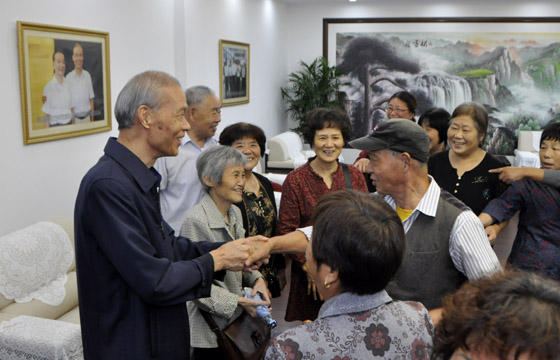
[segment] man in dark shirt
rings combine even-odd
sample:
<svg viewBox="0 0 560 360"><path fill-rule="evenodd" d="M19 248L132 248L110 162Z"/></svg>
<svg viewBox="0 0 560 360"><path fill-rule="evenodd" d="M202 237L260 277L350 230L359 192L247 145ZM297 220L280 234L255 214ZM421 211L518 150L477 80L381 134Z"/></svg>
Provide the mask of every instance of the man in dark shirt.
<svg viewBox="0 0 560 360"><path fill-rule="evenodd" d="M99 161L84 177L78 193L75 210L75 231L79 302L84 354L86 359L190 359L189 328L185 301L209 296L212 282L217 271L225 269L237 271L250 264L255 239L243 239L223 244L194 242L182 237L176 237L170 226L162 219L159 200L159 174L152 167L158 157L177 155L181 139L189 126L184 116L187 105L184 93L178 81L163 72L146 72L135 76L127 83L117 98L115 114L120 130L118 138L110 138Z"/></svg>

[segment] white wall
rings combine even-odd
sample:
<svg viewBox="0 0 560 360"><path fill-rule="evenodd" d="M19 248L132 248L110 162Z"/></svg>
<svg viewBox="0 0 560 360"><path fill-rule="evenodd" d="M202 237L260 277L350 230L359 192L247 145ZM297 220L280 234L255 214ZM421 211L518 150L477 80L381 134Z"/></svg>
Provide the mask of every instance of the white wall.
<svg viewBox="0 0 560 360"><path fill-rule="evenodd" d="M186 87L197 85L205 85L219 92L219 64L218 51L220 39L241 42L250 44L250 104L222 107L222 122L218 129L219 133L225 126L242 121L249 122L260 126L269 137L287 129L285 122L280 87L284 84L286 63L284 34L286 5L268 0L185 0L186 42Z"/></svg>
<svg viewBox="0 0 560 360"><path fill-rule="evenodd" d="M442 16L560 16L560 5L553 1L524 3L520 0L471 1L468 6L457 0L447 0L444 5L408 0L395 0L380 6L356 3L350 6L342 0L340 5L288 5L270 0L113 0L83 1L56 0L3 1L0 13L1 46L0 63L4 69L0 91L3 106L0 151L2 155L0 183L0 236L34 222L57 216L73 217L73 207L79 183L84 174L100 157L108 136L118 134L113 120L114 131L51 142L23 146L20 103L16 31L16 20L104 31L110 32L111 104L115 102L117 94L128 79L138 72L150 69L162 70L176 75L185 87L203 83L218 91L218 39L251 43L251 103L223 108L221 130L226 125L239 121L247 121L260 125L270 137L294 125L285 122L279 87L284 85L288 73L295 70L300 60L309 61L322 54L322 17L371 17Z"/></svg>
<svg viewBox="0 0 560 360"><path fill-rule="evenodd" d="M20 104L16 20L110 32L111 101L113 105L119 91L130 77L139 72L149 69L157 69L173 73L175 65L174 61L173 2L169 0L146 0L124 1L103 0L93 1L43 0L4 1L0 13L0 32L4 35L0 39L0 63L4 69L0 89L0 97L2 101L2 130L0 134L0 151L2 155L0 183L0 235L30 224L57 216L73 217L73 209L79 183L84 174L100 157L110 132L24 146L22 139L22 128ZM114 118L112 135L117 134Z"/></svg>
<svg viewBox="0 0 560 360"><path fill-rule="evenodd" d="M3 35L0 45L5 51L0 53L2 68L12 70L4 72L0 95L3 102L3 125L0 137L0 151L3 155L0 185L0 236L27 225L56 216L72 217L75 198L82 177L101 155L108 136L117 136L117 125L113 118L113 131L69 139L24 146L22 140L16 26L17 20L110 32L111 102L113 106L120 90L134 74L150 69L162 70L177 76L184 87L203 83L219 91L218 40L223 39L251 43L250 104L223 108L223 121L219 128L238 121L248 121L259 125L269 134L276 134L286 129L283 119L283 110L279 88L284 80L286 61L283 32L286 5L266 0L115 0L81 1L59 0L25 0L17 2L4 2L0 14L0 25Z"/></svg>
<svg viewBox="0 0 560 360"><path fill-rule="evenodd" d="M349 3L342 0L340 5L333 4L323 5L312 4L288 5L287 12L286 31L288 72L294 71L298 66L300 60L307 62L322 55L322 24L323 18L413 17L551 17L560 16L560 2L555 0L535 1L509 0L472 0L468 2L448 0L443 2L436 1L398 0L380 2L381 4L373 4L360 0L355 3Z"/></svg>

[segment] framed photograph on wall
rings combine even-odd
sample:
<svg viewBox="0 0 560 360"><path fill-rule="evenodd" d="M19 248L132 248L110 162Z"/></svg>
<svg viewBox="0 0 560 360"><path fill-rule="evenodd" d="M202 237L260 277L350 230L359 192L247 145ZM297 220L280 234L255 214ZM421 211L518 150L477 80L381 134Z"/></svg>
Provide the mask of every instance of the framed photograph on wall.
<svg viewBox="0 0 560 360"><path fill-rule="evenodd" d="M110 74L109 63L109 33L103 32L31 23L17 21L20 85L23 132L23 141L25 145L102 132L111 130Z"/></svg>
<svg viewBox="0 0 560 360"><path fill-rule="evenodd" d="M220 99L223 106L235 105L249 103L250 83L249 79L250 69L250 44L224 40L219 40L219 61L220 83Z"/></svg>
<svg viewBox="0 0 560 360"><path fill-rule="evenodd" d="M367 135L372 128L386 119L387 100L396 92L406 91L414 95L417 101L416 118L431 107L441 107L452 113L455 107L465 102L478 102L485 106L489 114L488 134L483 144L491 154L513 155L519 132L523 130L539 130L550 122L560 121L560 17L525 18L456 17L452 18L372 18L352 19L332 18L323 20L323 52L330 65L335 65L345 73L340 81L350 84L340 87L352 125L352 139Z"/></svg>

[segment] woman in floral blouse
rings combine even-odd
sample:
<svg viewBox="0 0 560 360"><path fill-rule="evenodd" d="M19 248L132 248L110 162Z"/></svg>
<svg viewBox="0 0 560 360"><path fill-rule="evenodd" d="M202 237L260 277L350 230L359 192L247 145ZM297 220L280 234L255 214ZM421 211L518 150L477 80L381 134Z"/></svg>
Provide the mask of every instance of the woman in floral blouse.
<svg viewBox="0 0 560 360"><path fill-rule="evenodd" d="M368 359L372 358L387 359L429 359L432 345L433 326L427 311L421 303L409 301L393 301L384 288L397 271L404 257L405 245L405 236L401 221L392 208L379 197L372 197L356 191L344 190L326 195L318 202L313 216L314 230L306 251L309 270L319 292L325 300L315 321L287 330L272 340L264 359Z"/></svg>
<svg viewBox="0 0 560 360"><path fill-rule="evenodd" d="M220 135L219 141L221 145L231 146L245 155L247 159L245 166L245 184L243 192L243 200L235 204L241 211L245 233L245 237L260 235L271 237L276 235L277 217L277 210L273 185L267 178L253 171L260 159L265 153L266 136L260 127L247 123L239 122L225 128ZM285 284L285 263L284 256L280 254L271 255L270 262L259 269L267 281L273 298L280 296L281 289ZM273 276L278 273L278 277Z"/></svg>
<svg viewBox="0 0 560 360"><path fill-rule="evenodd" d="M282 235L312 224L311 217L317 203L322 196L328 193L348 188L368 192L363 174L355 167L338 164L338 160L345 142L349 140L351 129L350 121L347 114L337 109L318 108L309 112L306 116L307 121L304 130L304 137L307 143L311 144L317 156L312 158L304 165L289 173L283 185L279 216L278 234ZM302 320L315 320L322 302L314 289L314 285L307 274L307 267L304 255L293 257L290 290L285 318L287 321Z"/></svg>

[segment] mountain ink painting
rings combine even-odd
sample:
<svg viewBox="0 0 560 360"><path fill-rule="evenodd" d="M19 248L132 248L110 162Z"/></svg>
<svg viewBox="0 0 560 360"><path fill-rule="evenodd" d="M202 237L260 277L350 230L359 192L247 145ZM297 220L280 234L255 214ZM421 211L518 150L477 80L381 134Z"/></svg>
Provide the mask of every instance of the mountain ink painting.
<svg viewBox="0 0 560 360"><path fill-rule="evenodd" d="M560 34L483 32L479 33L429 32L378 32L374 33L338 32L336 36L336 65L346 74L340 79L346 84L340 89L353 124L352 138L360 137L368 133L376 124L386 119L385 109L391 95L399 91L407 91L415 95L418 102L417 117L431 107L444 107L450 114L457 105L472 101L484 104L489 113L489 129L483 146L492 154L512 155L517 145L518 130L539 130L551 121L560 121Z"/></svg>

